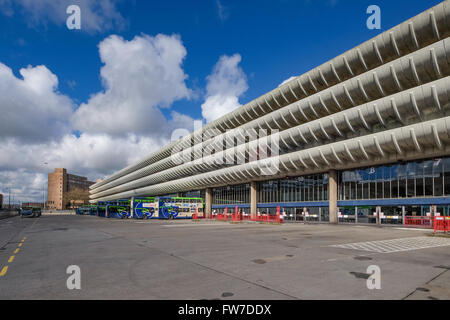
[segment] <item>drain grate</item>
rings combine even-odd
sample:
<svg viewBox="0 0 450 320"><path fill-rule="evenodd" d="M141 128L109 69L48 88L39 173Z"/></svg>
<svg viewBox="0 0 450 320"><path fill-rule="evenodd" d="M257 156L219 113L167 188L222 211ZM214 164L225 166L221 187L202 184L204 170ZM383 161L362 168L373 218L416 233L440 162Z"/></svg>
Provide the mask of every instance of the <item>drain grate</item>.
<svg viewBox="0 0 450 320"><path fill-rule="evenodd" d="M262 259L257 259L253 260L254 263L259 264L265 264L266 262L266 260Z"/></svg>
<svg viewBox="0 0 450 320"><path fill-rule="evenodd" d="M223 292L222 295L222 297L230 297L234 295L233 293L229 292Z"/></svg>
<svg viewBox="0 0 450 320"><path fill-rule="evenodd" d="M356 260L365 261L372 260L372 259L371 257L363 256L357 256L353 258Z"/></svg>
<svg viewBox="0 0 450 320"><path fill-rule="evenodd" d="M370 274L363 273L357 272L348 272L353 275L357 278L364 279L368 279L370 276Z"/></svg>

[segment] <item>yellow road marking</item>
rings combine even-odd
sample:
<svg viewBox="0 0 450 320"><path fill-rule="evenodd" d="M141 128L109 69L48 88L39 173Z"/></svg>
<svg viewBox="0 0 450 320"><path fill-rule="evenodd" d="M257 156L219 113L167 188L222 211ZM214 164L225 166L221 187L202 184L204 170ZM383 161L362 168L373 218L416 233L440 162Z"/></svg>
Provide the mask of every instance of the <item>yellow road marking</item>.
<svg viewBox="0 0 450 320"><path fill-rule="evenodd" d="M5 275L6 275L8 268L8 266L7 266L3 267L3 268L0 273L0 277L4 276Z"/></svg>
<svg viewBox="0 0 450 320"><path fill-rule="evenodd" d="M20 242L18 245L18 248L16 248L14 252L14 254L17 254L20 250L19 248L22 247L22 246L24 242L27 238L25 236ZM6 275L8 268L8 266L4 266L0 272L0 277L2 277ZM9 257L8 263L12 263L14 260L15 259L15 255L13 255Z"/></svg>

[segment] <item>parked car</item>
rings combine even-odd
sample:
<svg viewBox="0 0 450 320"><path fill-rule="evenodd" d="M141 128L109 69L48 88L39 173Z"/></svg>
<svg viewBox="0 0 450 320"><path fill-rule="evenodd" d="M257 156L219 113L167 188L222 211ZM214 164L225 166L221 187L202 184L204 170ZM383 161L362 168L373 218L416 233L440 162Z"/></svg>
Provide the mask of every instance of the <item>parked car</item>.
<svg viewBox="0 0 450 320"><path fill-rule="evenodd" d="M23 219L24 217L31 218L40 217L41 215L41 208L35 207L22 207L20 210L20 215Z"/></svg>

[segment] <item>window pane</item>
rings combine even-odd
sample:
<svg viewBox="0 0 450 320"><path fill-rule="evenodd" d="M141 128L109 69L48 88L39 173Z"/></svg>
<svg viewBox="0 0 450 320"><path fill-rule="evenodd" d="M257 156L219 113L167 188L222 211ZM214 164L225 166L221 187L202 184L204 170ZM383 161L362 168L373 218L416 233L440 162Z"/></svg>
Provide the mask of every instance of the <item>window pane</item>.
<svg viewBox="0 0 450 320"><path fill-rule="evenodd" d="M443 194L443 163L442 159L436 159L433 163L433 167L434 187L434 196L442 196Z"/></svg>
<svg viewBox="0 0 450 320"><path fill-rule="evenodd" d="M384 197L383 188L383 173L385 169L385 167L383 166L381 167L376 168L376 190L376 197L377 199L381 199Z"/></svg>
<svg viewBox="0 0 450 320"><path fill-rule="evenodd" d="M407 197L414 197L415 195L415 181L416 167L416 163L412 162L414 163L408 163L406 166L407 173L406 171L407 179Z"/></svg>
<svg viewBox="0 0 450 320"><path fill-rule="evenodd" d="M361 199L368 199L369 197L369 187L368 176L368 172L365 170L359 170L359 172L361 176L361 181L362 195Z"/></svg>
<svg viewBox="0 0 450 320"><path fill-rule="evenodd" d="M424 163L422 162L416 164L416 196L419 197L424 195L423 173L424 167Z"/></svg>
<svg viewBox="0 0 450 320"><path fill-rule="evenodd" d="M450 195L450 158L446 158L445 160L444 158L444 186L445 196Z"/></svg>
<svg viewBox="0 0 450 320"><path fill-rule="evenodd" d="M374 167L372 167L367 169L368 173L369 181L369 195L370 199L375 199L376 197L376 171Z"/></svg>
<svg viewBox="0 0 450 320"><path fill-rule="evenodd" d="M301 201L306 201L306 193L305 182L305 178L302 176L299 181L300 186L301 190Z"/></svg>
<svg viewBox="0 0 450 320"><path fill-rule="evenodd" d="M389 166L390 167L385 167L383 172L384 190L384 198L391 198L391 167Z"/></svg>
<svg viewBox="0 0 450 320"><path fill-rule="evenodd" d="M427 160L429 161L425 161L423 167L424 171L423 172L424 180L425 192L425 196L433 196L433 161L431 160Z"/></svg>
<svg viewBox="0 0 450 320"><path fill-rule="evenodd" d="M402 198L406 197L406 165L402 164L400 165L398 165L398 172L397 170L398 176L398 189L399 197Z"/></svg>

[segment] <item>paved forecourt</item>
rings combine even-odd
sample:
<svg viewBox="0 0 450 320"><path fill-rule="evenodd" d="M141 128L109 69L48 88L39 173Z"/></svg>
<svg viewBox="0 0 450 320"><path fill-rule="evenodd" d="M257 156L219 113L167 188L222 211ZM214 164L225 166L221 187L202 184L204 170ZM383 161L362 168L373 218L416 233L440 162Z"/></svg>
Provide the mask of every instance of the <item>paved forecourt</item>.
<svg viewBox="0 0 450 320"><path fill-rule="evenodd" d="M402 228L319 224L256 225L248 223L237 224L209 221L149 221L104 219L88 216L46 216L36 219L22 219L16 217L0 221L0 271L7 269L0 277L0 299L404 299L450 299L449 276L450 247L448 238L430 236L431 232L424 230L406 230ZM75 264L81 268L81 290L68 290L66 268ZM368 276L367 267L377 265L381 271L381 290L369 290L366 284Z"/></svg>

